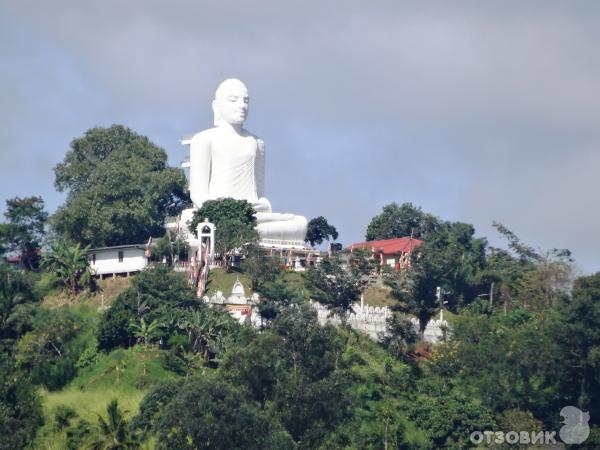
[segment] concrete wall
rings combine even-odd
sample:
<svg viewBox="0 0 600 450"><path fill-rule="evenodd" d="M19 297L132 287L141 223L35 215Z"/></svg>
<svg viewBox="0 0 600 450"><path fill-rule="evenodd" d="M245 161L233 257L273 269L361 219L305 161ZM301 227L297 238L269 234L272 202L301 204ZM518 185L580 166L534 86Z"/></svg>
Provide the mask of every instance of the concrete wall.
<svg viewBox="0 0 600 450"><path fill-rule="evenodd" d="M352 305L354 313L349 313L347 321L352 328L366 334L372 339L377 340L387 331L387 319L392 316L392 312L386 307L375 307L356 303ZM430 343L438 343L446 333L446 337L451 337L451 331L446 320L431 319L428 323L424 332L423 341ZM317 302L311 302L311 306L317 311L318 320L321 325L328 323L339 325L341 321L338 315L330 315L328 309ZM411 321L417 335L419 331L419 321L413 317Z"/></svg>
<svg viewBox="0 0 600 450"><path fill-rule="evenodd" d="M90 266L94 273L98 275L126 273L137 272L143 270L147 264L147 259L144 255L144 249L132 247L133 248L121 248L96 250L88 253L88 259L90 262ZM123 253L123 261L119 262L118 254L121 250ZM96 255L94 264L93 262L93 255Z"/></svg>

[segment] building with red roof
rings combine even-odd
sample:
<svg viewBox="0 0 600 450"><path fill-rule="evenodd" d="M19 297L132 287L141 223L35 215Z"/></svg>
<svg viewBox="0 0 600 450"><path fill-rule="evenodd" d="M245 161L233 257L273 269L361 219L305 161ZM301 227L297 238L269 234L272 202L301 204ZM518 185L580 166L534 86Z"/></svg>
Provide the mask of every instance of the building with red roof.
<svg viewBox="0 0 600 450"><path fill-rule="evenodd" d="M387 265L393 268L397 271L410 267L410 254L424 242L421 240L409 237L402 237L402 238L379 240L357 243L351 245L345 249L351 252L356 249L370 249L374 257L379 258L380 263L380 267Z"/></svg>

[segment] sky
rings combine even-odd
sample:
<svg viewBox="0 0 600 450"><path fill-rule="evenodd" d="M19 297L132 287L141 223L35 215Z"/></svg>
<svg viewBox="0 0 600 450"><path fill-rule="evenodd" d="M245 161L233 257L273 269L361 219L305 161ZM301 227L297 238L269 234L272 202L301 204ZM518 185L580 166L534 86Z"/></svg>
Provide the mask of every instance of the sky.
<svg viewBox="0 0 600 450"><path fill-rule="evenodd" d="M54 188L53 167L63 159L71 141L95 126L126 125L165 149L173 166L187 157L187 148L179 144L182 137L212 126L211 100L219 83L230 76L243 80L250 91L250 110L246 128L267 142L267 194L276 212L293 212L310 218L323 215L338 229L343 244L362 241L369 221L385 204L410 202L446 220L469 222L494 245L503 245L491 222L499 221L536 249L569 248L583 273L600 271L600 181L600 2L592 1L354 1L162 1L152 0L56 1L0 0L0 213L7 198L41 195L52 212L65 200Z"/></svg>

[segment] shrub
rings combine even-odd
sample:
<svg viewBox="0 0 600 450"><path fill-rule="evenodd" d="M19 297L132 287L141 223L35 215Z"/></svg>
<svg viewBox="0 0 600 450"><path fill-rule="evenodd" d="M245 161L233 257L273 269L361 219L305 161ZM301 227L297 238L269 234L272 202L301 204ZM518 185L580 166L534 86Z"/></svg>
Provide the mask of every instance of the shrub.
<svg viewBox="0 0 600 450"><path fill-rule="evenodd" d="M66 405L60 405L55 409L54 416L54 426L56 431L61 431L66 428L70 426L71 420L78 416L74 409Z"/></svg>

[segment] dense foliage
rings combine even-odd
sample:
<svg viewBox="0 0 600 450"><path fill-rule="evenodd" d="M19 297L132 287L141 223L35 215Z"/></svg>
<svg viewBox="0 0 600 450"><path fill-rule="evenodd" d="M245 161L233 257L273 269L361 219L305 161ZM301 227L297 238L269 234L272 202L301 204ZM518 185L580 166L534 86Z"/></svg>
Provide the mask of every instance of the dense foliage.
<svg viewBox="0 0 600 450"><path fill-rule="evenodd" d="M223 257L225 261L225 267L230 269L231 252L249 243L254 243L258 240L258 235L255 229L256 223L255 213L251 204L244 200L236 200L232 198L224 198L215 200L208 200L194 213L194 217L189 226L189 230L196 235L197 226L206 219L215 225L216 229L215 234L215 251Z"/></svg>
<svg viewBox="0 0 600 450"><path fill-rule="evenodd" d="M403 203L401 206L394 202L384 207L382 213L372 218L368 226L365 237L367 241L397 238L410 236L420 239L427 239L430 234L435 231L439 223L439 219L428 213L424 213L419 207L415 207L412 203Z"/></svg>
<svg viewBox="0 0 600 450"><path fill-rule="evenodd" d="M17 197L6 201L6 210L4 215L8 222L0 224L0 257L5 256L12 253L19 257L22 267L30 270L38 267L40 256L40 249L45 233L45 224L49 214L45 211L44 200L40 197L31 197L21 198Z"/></svg>
<svg viewBox="0 0 600 450"><path fill-rule="evenodd" d="M238 275L263 297L258 309L262 319L258 328L241 325L222 309L209 307L197 299L185 276L164 267L149 268L121 287L108 308L87 287L93 285L85 256L86 246L145 242L149 236L163 234L164 215L176 212L186 203L183 173L167 167L165 152L126 128L115 126L107 129L95 128L73 142L65 160L56 167L56 185L69 196L52 220L58 233L44 251L43 265L37 264L47 225L43 201L38 196L7 201L6 223L0 224L0 254L21 256L21 268L0 263L0 449L49 448L177 448L408 449L471 448L470 433L487 430L558 430L561 426L560 408L570 404L590 413L592 431L583 448L600 448L600 273L575 279L571 256L567 250L538 251L526 245L504 225L494 224L508 244L507 249L493 248L467 223L444 221L409 203L388 205L368 225L366 240L411 236L425 241L411 256L411 269L399 272L379 267L368 250L325 258L301 276L286 272L280 261L256 245L255 214L249 202L226 199L207 201L193 218L192 231L205 217L217 225L217 250L228 262L234 252L244 257ZM376 342L344 325L347 314L375 280L390 294L384 300L393 310L386 332ZM424 343L422 331L442 306L453 312L450 332L436 346ZM155 247L154 258L174 262L186 248L168 233ZM338 235L322 216L310 221L307 239L313 246ZM342 318L343 326L320 325L308 299L317 300ZM80 405L94 399L102 406L88 410ZM69 289L69 297L56 291L57 282ZM418 330L411 324L410 315L419 319Z"/></svg>
<svg viewBox="0 0 600 450"><path fill-rule="evenodd" d="M150 236L163 235L165 215L174 214L181 210L188 200L186 192L186 182L183 170L167 167L167 156L164 150L156 146L146 138L122 126L116 125L107 128L94 128L87 131L83 137L73 140L64 160L55 167L55 184L58 190L67 192L67 201L53 217L54 228L64 237L85 246L99 247L146 242Z"/></svg>
<svg viewBox="0 0 600 450"><path fill-rule="evenodd" d="M338 234L337 230L334 226L329 224L323 216L319 216L310 220L307 226L307 230L305 242L309 242L311 246L320 245L325 240L335 240L338 238Z"/></svg>

